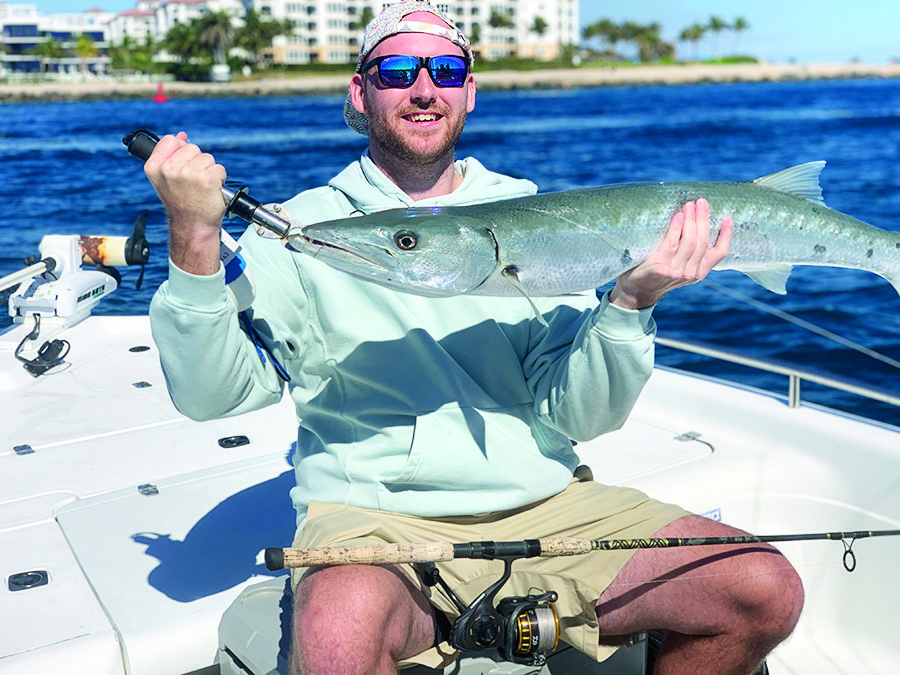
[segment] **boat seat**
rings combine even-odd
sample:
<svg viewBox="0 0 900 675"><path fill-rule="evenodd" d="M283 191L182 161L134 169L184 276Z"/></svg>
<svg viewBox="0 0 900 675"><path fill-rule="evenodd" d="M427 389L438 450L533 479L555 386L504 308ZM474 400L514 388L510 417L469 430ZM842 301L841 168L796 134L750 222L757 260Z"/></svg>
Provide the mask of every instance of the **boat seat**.
<svg viewBox="0 0 900 675"><path fill-rule="evenodd" d="M219 640L218 655L221 675L285 675L289 674L287 658L290 642L290 629L292 610L292 594L287 574L246 587L224 613L219 626ZM515 664L482 656L464 655L445 670L445 675L464 675L643 675L646 658L646 640L639 640L631 647L619 649L608 661L598 663L564 643L550 657L546 666L538 667ZM404 675L438 675L441 671L423 667L415 667L403 671Z"/></svg>

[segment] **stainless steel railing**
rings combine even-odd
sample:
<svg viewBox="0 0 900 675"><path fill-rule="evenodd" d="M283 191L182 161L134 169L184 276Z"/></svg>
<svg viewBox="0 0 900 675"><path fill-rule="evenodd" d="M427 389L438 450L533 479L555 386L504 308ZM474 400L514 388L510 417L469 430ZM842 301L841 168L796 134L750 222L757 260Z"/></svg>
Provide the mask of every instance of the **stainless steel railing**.
<svg viewBox="0 0 900 675"><path fill-rule="evenodd" d="M663 346L772 373L786 376L788 380L788 391L787 400L790 407L799 407L801 403L802 382L807 381L895 406L900 407L900 397L892 394L845 380L838 377L824 375L796 367L753 358L729 351L689 342L656 336L656 343Z"/></svg>

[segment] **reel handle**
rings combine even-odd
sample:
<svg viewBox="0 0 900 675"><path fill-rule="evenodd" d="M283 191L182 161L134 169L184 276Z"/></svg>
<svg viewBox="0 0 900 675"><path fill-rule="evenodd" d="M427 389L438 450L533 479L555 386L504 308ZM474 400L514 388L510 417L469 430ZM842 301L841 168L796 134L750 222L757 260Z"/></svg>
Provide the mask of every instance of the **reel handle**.
<svg viewBox="0 0 900 675"><path fill-rule="evenodd" d="M126 146L130 154L146 163L160 139L152 132L145 128L138 128L129 133L123 138L123 142Z"/></svg>

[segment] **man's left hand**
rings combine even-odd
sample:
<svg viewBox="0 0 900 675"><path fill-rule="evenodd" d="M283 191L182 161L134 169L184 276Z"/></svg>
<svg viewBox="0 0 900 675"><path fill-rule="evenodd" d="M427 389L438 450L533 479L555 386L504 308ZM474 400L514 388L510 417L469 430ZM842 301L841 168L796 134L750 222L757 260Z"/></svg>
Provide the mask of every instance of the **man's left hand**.
<svg viewBox="0 0 900 675"><path fill-rule="evenodd" d="M704 198L693 202L688 202L671 220L663 242L646 260L618 277L616 284L610 295L610 302L626 309L642 309L656 304L668 291L702 280L719 263L727 256L733 230L732 220L730 216L723 219L715 243L710 243L709 204Z"/></svg>

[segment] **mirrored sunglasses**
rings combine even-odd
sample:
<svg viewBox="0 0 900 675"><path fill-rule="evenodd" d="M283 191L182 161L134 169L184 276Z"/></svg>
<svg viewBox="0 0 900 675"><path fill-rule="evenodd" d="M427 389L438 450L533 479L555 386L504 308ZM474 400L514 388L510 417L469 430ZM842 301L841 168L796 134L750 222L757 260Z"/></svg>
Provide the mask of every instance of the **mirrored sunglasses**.
<svg viewBox="0 0 900 675"><path fill-rule="evenodd" d="M466 61L463 57L454 55L446 55L426 57L420 57L408 55L390 55L375 58L369 61L360 68L360 73L364 73L377 65L379 79L382 85L393 88L408 88L416 81L422 68L426 68L435 85L441 87L460 87L464 85L468 72L468 66Z"/></svg>

